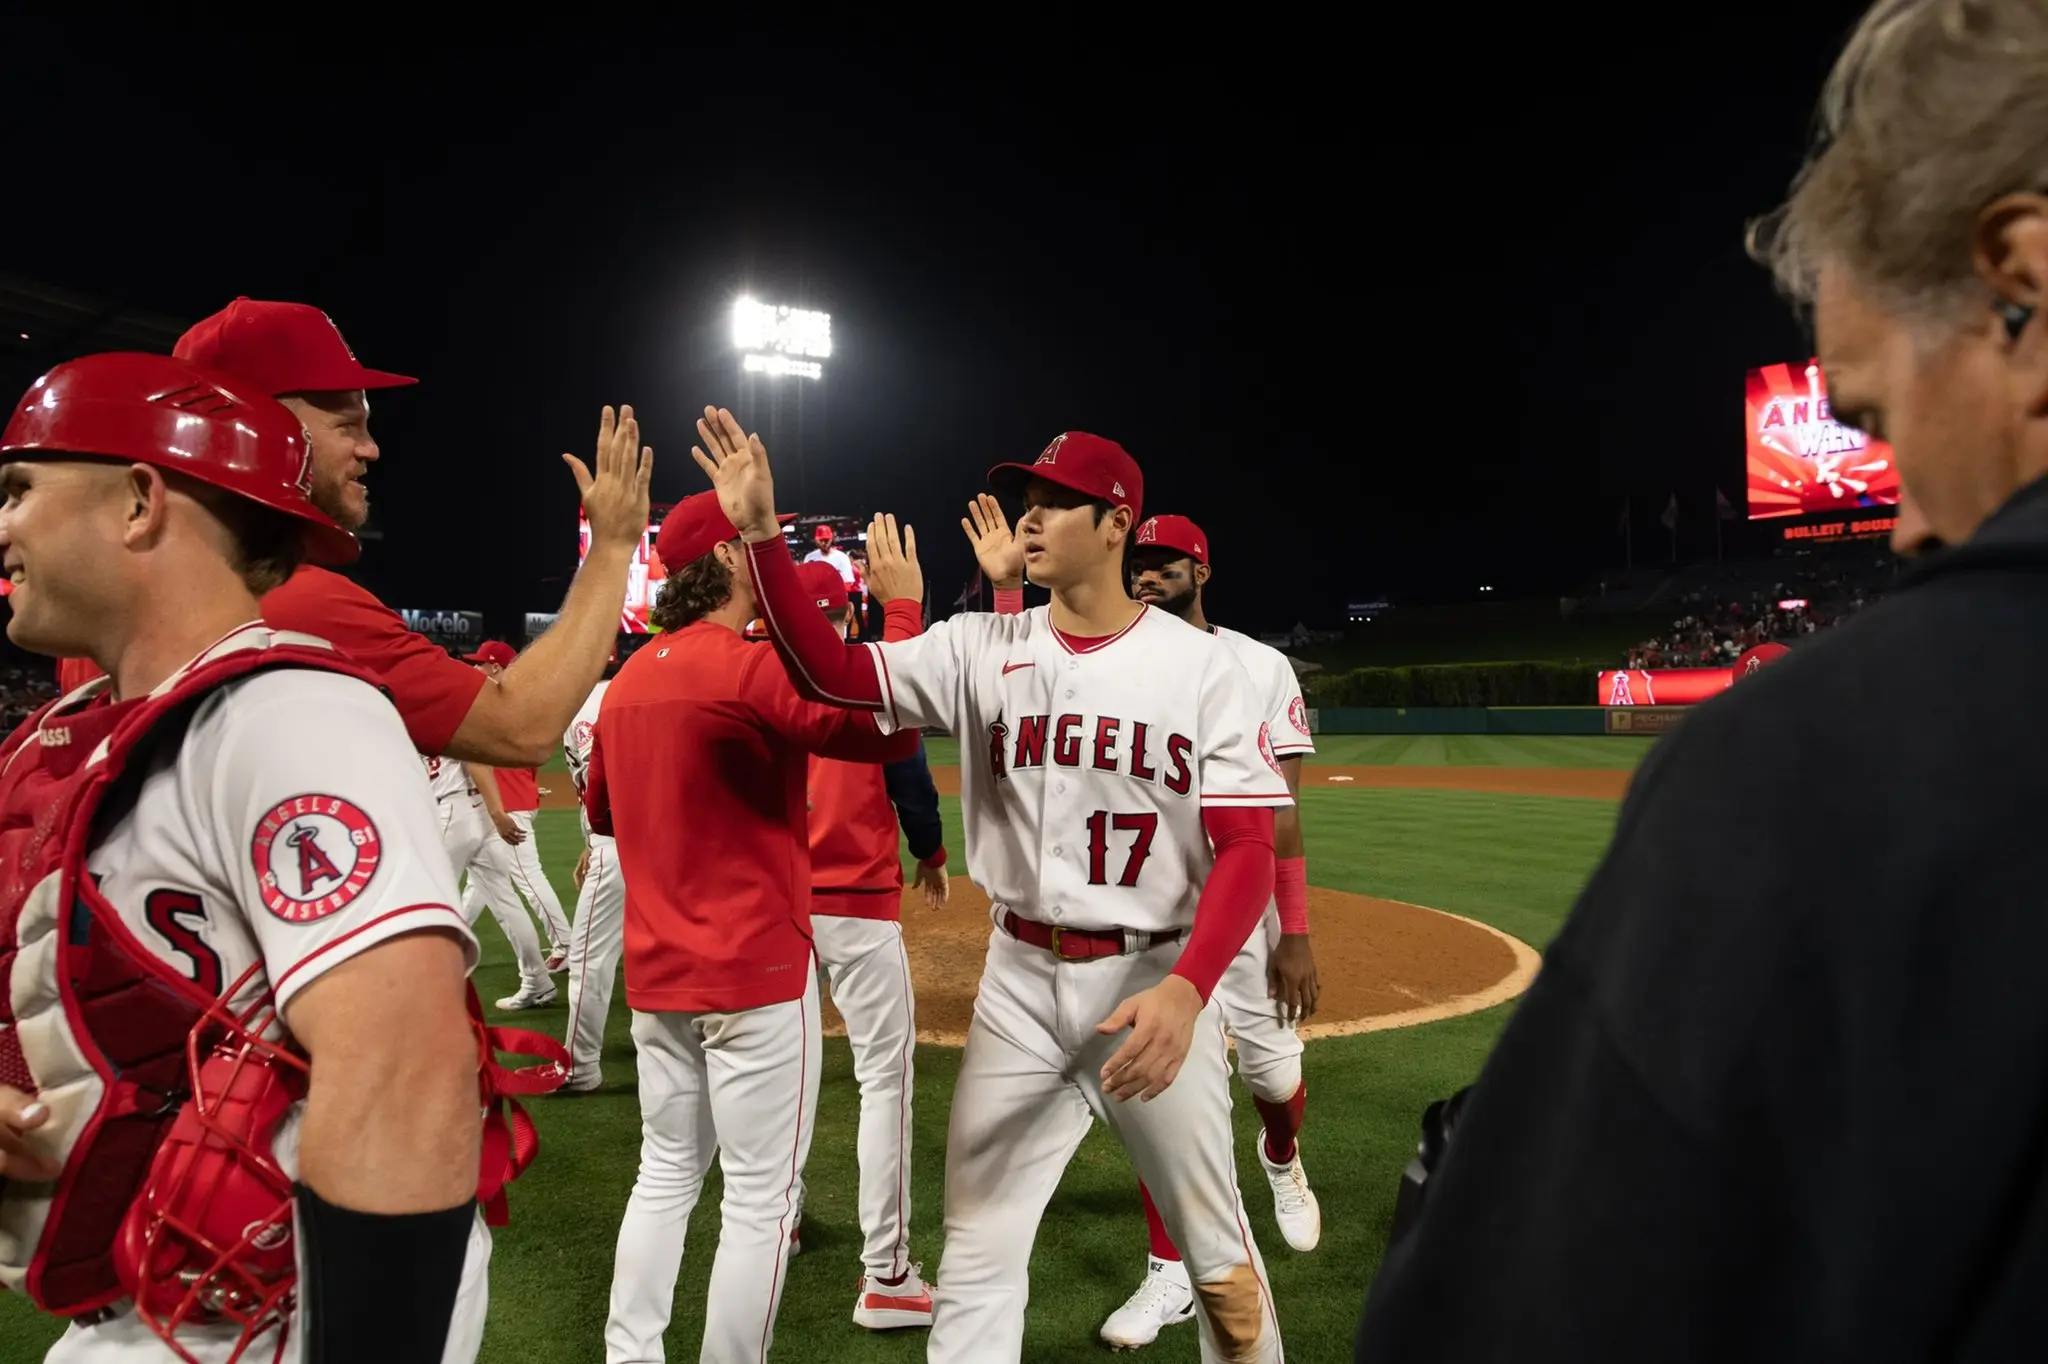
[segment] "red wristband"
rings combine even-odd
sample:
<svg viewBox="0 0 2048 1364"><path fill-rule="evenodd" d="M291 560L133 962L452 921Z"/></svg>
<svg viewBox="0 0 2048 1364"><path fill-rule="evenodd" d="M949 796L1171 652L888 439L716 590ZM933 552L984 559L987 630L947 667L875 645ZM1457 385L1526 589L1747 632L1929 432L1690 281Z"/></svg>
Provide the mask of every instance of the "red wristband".
<svg viewBox="0 0 2048 1364"><path fill-rule="evenodd" d="M1306 935L1309 931L1307 916L1307 885L1305 877L1305 857L1280 858L1276 862L1275 895L1281 932L1286 935Z"/></svg>
<svg viewBox="0 0 2048 1364"><path fill-rule="evenodd" d="M931 856L923 861L922 865L936 869L946 866L947 852L942 844Z"/></svg>
<svg viewBox="0 0 2048 1364"><path fill-rule="evenodd" d="M1024 610L1024 595L1022 587L1013 589L996 588L993 593L995 613L1002 615L1022 614Z"/></svg>

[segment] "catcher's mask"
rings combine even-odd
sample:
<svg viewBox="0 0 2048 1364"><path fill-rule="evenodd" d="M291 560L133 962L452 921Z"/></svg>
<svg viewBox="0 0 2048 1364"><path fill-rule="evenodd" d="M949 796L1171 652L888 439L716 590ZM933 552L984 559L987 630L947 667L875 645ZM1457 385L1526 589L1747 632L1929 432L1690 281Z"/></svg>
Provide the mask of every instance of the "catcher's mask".
<svg viewBox="0 0 2048 1364"><path fill-rule="evenodd" d="M116 1247L116 1268L141 1320L188 1364L198 1364L175 1338L184 1326L237 1324L242 1330L229 1359L234 1364L264 1335L275 1330L281 1358L296 1301L297 1265L293 1185L272 1150L280 1125L307 1091L309 1067L287 1042L265 1041L265 1033L282 1034L272 996L267 988L244 1010L232 1006L261 968L253 966L211 1006L186 1042L190 1095L159 1149L141 1194L125 1219Z"/></svg>

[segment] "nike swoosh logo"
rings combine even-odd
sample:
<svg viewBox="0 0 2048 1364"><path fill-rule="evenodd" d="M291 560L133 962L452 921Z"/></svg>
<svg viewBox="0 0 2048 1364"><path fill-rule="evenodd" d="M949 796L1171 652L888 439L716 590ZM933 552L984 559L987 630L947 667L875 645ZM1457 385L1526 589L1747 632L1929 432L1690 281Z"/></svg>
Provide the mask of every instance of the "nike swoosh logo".
<svg viewBox="0 0 2048 1364"><path fill-rule="evenodd" d="M1029 662L1021 663L1006 663L1002 670L1002 674L1006 676L1013 671L1022 669L1035 667L1035 663Z"/></svg>

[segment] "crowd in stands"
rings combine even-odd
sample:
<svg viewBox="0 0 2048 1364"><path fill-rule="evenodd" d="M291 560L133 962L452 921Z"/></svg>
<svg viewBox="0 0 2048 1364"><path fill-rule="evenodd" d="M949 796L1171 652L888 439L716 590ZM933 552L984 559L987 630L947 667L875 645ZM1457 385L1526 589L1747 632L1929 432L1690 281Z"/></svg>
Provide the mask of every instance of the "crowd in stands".
<svg viewBox="0 0 2048 1364"><path fill-rule="evenodd" d="M1675 599L1687 612L1673 622L1670 632L1630 648L1626 665L1630 669L1686 668L1728 666L1754 646L1771 642L1790 644L1851 616L1882 594L1895 576L1898 566L1889 552L1866 549L1859 553L1804 556L1770 561L1769 567L1782 575L1766 584L1757 581L1755 564L1730 566L1685 586Z"/></svg>
<svg viewBox="0 0 2048 1364"><path fill-rule="evenodd" d="M0 667L0 727L0 734L10 732L37 709L57 695L57 685L54 669L46 659L35 664Z"/></svg>

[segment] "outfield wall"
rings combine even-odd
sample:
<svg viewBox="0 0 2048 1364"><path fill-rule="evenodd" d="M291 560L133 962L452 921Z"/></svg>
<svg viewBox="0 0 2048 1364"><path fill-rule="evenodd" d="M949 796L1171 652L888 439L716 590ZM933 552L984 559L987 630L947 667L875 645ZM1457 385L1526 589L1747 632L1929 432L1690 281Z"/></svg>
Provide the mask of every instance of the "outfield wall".
<svg viewBox="0 0 2048 1364"><path fill-rule="evenodd" d="M1313 729L1322 734L1397 734L1600 735L1631 730L1610 727L1607 707L1480 708L1422 707L1390 708L1318 708L1310 712ZM1652 732L1646 727L1632 732Z"/></svg>

